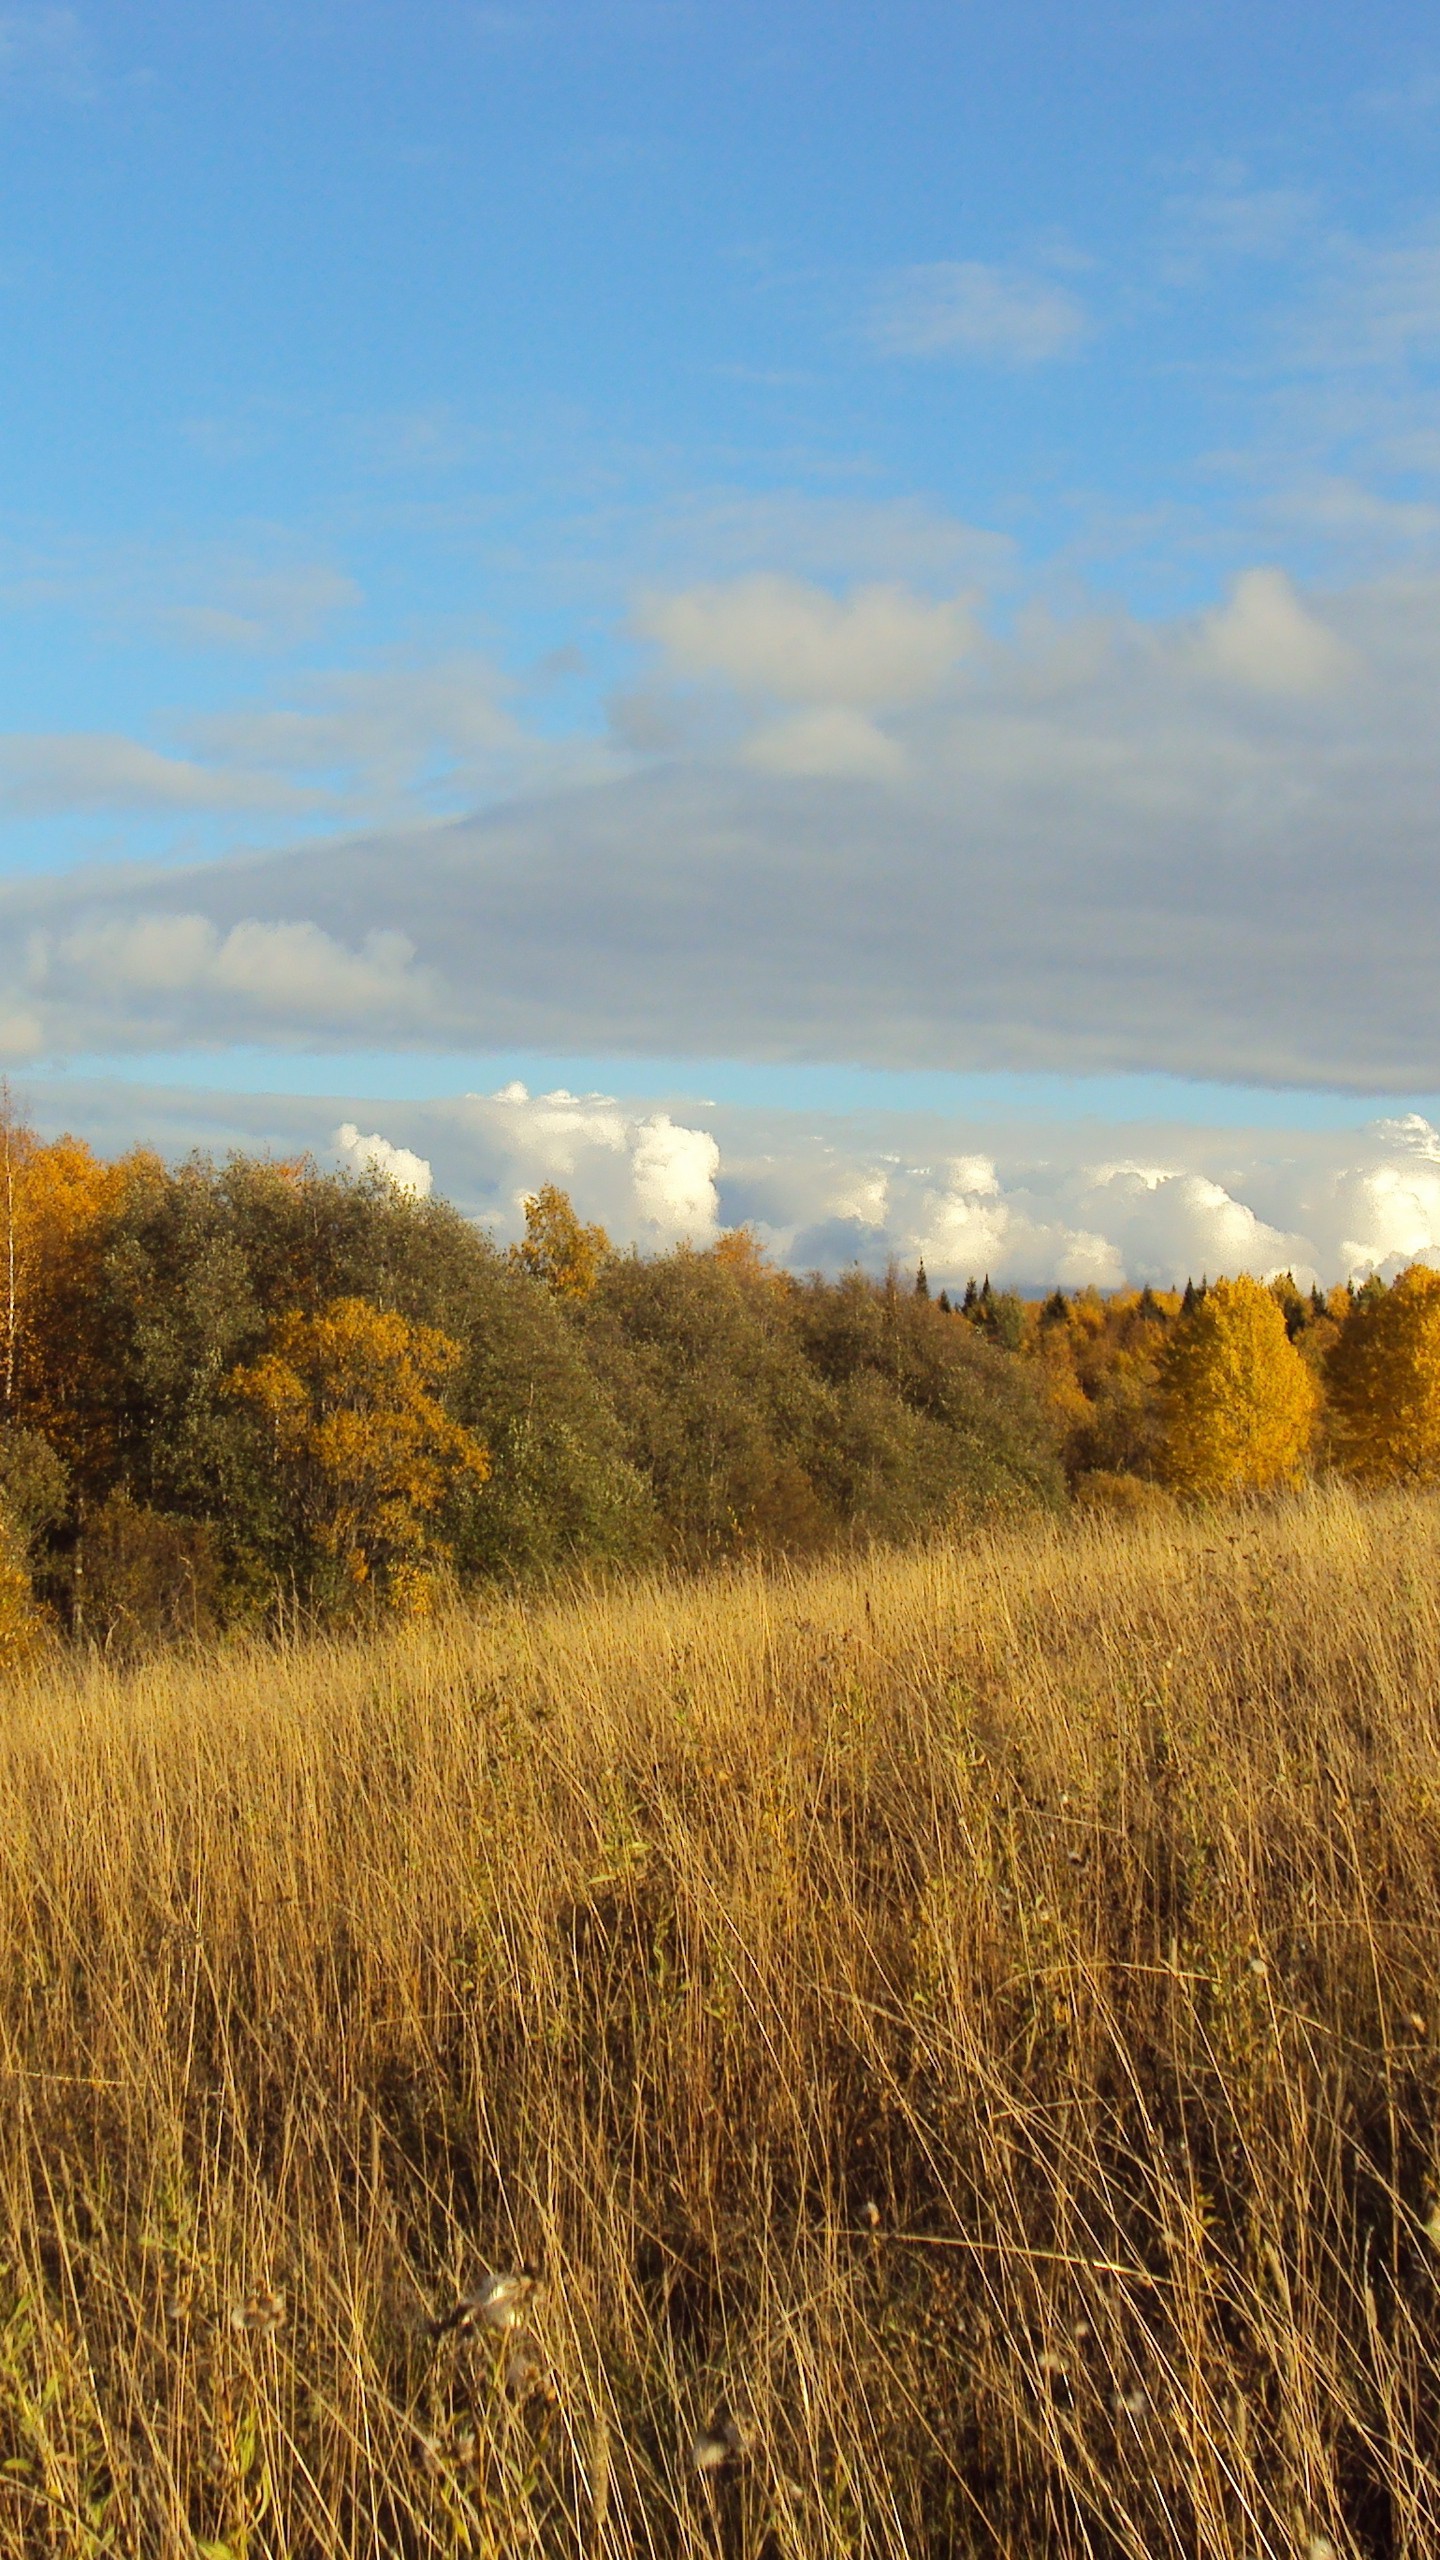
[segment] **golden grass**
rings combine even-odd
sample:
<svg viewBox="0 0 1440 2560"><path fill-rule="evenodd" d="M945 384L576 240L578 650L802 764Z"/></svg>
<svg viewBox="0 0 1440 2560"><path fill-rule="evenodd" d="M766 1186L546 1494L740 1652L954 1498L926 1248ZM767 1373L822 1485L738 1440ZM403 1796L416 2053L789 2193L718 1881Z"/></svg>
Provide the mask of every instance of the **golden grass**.
<svg viewBox="0 0 1440 2560"><path fill-rule="evenodd" d="M0 1743L0 2552L22 2554L433 2554L1038 2555L1408 2555L1440 2550L1436 2064L1440 2039L1440 1508L1334 1496L1218 1521L1097 1522L837 1566L494 1608L368 1642L51 1671L6 1694ZM515 2328L441 2319L483 2276L532 2264L541 2277Z"/></svg>

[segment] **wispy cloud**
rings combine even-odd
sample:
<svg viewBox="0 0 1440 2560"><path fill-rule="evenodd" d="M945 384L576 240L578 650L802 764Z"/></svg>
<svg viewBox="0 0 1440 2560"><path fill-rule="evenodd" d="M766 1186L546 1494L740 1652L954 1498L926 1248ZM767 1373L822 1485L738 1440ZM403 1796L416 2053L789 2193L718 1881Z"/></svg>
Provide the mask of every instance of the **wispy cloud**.
<svg viewBox="0 0 1440 2560"><path fill-rule="evenodd" d="M82 19L74 9L56 4L0 9L0 100L8 94L48 95L76 101L89 97L94 85L90 47Z"/></svg>
<svg viewBox="0 0 1440 2560"><path fill-rule="evenodd" d="M962 259L911 266L891 275L876 298L870 317L871 343L879 353L893 357L966 359L1023 368L1076 354L1091 330L1087 308L1073 291L1042 276L1003 266Z"/></svg>
<svg viewBox="0 0 1440 2560"><path fill-rule="evenodd" d="M20 818L84 812L135 813L302 809L306 796L267 774L226 772L191 760L161 754L141 743L117 734L81 733L0 736L0 807Z"/></svg>
<svg viewBox="0 0 1440 2560"><path fill-rule="evenodd" d="M248 654L281 653L315 638L333 621L361 604L361 588L349 573L273 528L258 527L245 539L226 543L84 542L37 534L0 536L0 602L13 611L72 611L105 636L140 633L173 647L238 650Z"/></svg>

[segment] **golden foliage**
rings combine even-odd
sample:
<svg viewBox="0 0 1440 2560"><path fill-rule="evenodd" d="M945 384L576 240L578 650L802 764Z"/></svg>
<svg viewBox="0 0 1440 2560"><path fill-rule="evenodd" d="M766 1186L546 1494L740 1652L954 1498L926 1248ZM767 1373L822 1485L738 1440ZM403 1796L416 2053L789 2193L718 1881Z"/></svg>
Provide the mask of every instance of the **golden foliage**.
<svg viewBox="0 0 1440 2560"><path fill-rule="evenodd" d="M488 1478L491 1463L482 1441L448 1415L436 1391L460 1361L460 1347L450 1337L356 1298L342 1298L313 1314L293 1310L273 1326L269 1350L254 1365L231 1372L230 1388L265 1415L273 1430L277 1464L317 1550L338 1564L354 1587L379 1580L392 1604L414 1611L429 1592L426 1568L445 1560L448 1552L433 1527L433 1516L451 1492L464 1482L476 1487Z"/></svg>
<svg viewBox="0 0 1440 2560"><path fill-rule="evenodd" d="M107 1347L102 1330L100 1279L110 1220L136 1177L159 1170L157 1159L142 1152L114 1162L103 1162L84 1142L67 1135L46 1143L17 1121L6 1103L0 1103L0 1419L40 1432L85 1482L102 1474L110 1449L113 1419L107 1387Z"/></svg>
<svg viewBox="0 0 1440 2560"><path fill-rule="evenodd" d="M1389 1289L1366 1288L1349 1307L1327 1363L1332 1446L1338 1463L1347 1474L1367 1485L1430 1481L1440 1472L1440 1273L1418 1264L1401 1273Z"/></svg>
<svg viewBox="0 0 1440 2560"><path fill-rule="evenodd" d="M1177 1325L1166 1346L1162 1375L1162 1470L1174 1490L1193 1495L1227 1495L1272 1490L1298 1481L1314 1432L1320 1396L1313 1375L1288 1338L1284 1316L1273 1292L1244 1274L1234 1280L1218 1280Z"/></svg>
<svg viewBox="0 0 1440 2560"><path fill-rule="evenodd" d="M524 1201L526 1230L523 1242L511 1248L512 1260L562 1299L582 1301L592 1295L604 1265L614 1251L604 1227L581 1223L565 1190L548 1183Z"/></svg>

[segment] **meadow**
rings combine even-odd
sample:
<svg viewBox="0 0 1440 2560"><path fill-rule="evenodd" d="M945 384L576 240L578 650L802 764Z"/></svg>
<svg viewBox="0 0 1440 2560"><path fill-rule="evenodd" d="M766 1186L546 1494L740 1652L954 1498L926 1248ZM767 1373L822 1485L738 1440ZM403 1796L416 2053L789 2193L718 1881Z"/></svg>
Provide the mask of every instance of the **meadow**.
<svg viewBox="0 0 1440 2560"><path fill-rule="evenodd" d="M130 1664L59 1653L7 1684L0 1727L0 2552L154 2560L451 2553L892 2560L900 2554L1151 2560L1428 2560L1440 2546L1440 2153L1440 1504L1329 1488L1260 1507L1043 1521L916 1549L504 1599L358 1635L166 1650ZM454 2310L495 2272L522 2275L513 2326Z"/></svg>

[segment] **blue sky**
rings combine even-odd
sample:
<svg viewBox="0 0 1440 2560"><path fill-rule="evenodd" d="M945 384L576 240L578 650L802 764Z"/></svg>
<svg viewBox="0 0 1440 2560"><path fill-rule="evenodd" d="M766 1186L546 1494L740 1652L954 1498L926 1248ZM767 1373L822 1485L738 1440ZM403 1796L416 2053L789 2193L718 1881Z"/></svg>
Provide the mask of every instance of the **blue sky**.
<svg viewBox="0 0 1440 2560"><path fill-rule="evenodd" d="M1429 9L1252 6L622 5L7 6L0 8L0 1048L37 1117L123 1144L392 1140L503 1231L527 1182L552 1171L644 1242L753 1214L787 1253L992 1257L1017 1278L1159 1276L1208 1242L1196 1183L1216 1189L1211 1257L1354 1267L1440 1246L1426 1128L1440 1090L1435 826L1440 649L1440 37ZM458 1111L515 1084L615 1097L611 1118L556 1132L564 1111ZM1109 1210L1129 1182L1151 1223Z"/></svg>

